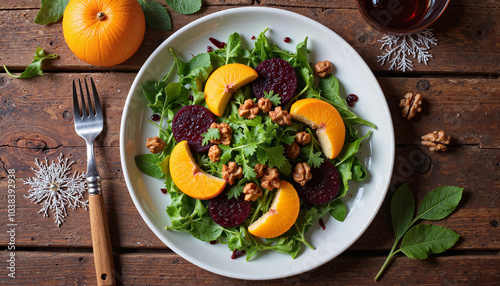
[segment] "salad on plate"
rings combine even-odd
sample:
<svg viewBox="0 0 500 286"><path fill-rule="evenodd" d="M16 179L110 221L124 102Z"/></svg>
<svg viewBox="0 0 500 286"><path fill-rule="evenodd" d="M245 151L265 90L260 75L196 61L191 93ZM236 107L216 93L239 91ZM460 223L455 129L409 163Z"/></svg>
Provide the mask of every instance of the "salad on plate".
<svg viewBox="0 0 500 286"><path fill-rule="evenodd" d="M307 233L315 222L328 215L342 222L346 216L347 210L342 198L347 194L350 180L361 182L367 177L367 171L357 156L361 143L369 138L371 131L362 134L353 126L360 124L375 128L373 124L357 116L349 107L357 97L351 96L349 103L339 93L339 82L332 73L334 64L327 60L312 64L308 59L307 38L295 46L295 51L287 51L280 48L266 37L266 30L257 37L252 37L254 48L244 48L239 33L232 33L222 48L192 56L188 61L179 58L174 50L169 49L175 63L161 81L149 81L142 84L141 89L153 114L149 122L158 128L158 134L147 139L146 146L151 152L134 157L137 167L147 175L165 180L165 190L170 197L170 204L165 208L171 223L165 229L190 233L193 237L211 244L218 243L226 244L233 253L232 258L245 255L248 261L261 251L275 251L288 254L295 259L304 246L315 249L307 240Z"/></svg>

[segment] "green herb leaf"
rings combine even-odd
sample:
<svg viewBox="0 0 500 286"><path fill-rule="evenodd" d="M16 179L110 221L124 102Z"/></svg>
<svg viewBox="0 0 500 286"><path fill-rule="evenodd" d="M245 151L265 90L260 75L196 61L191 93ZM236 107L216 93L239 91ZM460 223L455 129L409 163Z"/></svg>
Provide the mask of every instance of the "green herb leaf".
<svg viewBox="0 0 500 286"><path fill-rule="evenodd" d="M274 106L279 106L281 103L281 98L279 94L274 94L274 92L272 89L269 93L265 91L264 92L264 98L266 98L270 100Z"/></svg>
<svg viewBox="0 0 500 286"><path fill-rule="evenodd" d="M202 0L166 0L167 4L176 12L184 15L193 14L197 12L201 9L202 4Z"/></svg>
<svg viewBox="0 0 500 286"><path fill-rule="evenodd" d="M171 18L166 8L159 3L155 1L138 0L141 6L146 20L146 23L154 29L167 31L168 30L172 30L172 25Z"/></svg>
<svg viewBox="0 0 500 286"><path fill-rule="evenodd" d="M215 240L220 237L223 231L223 227L214 222L209 216L204 216L199 219L191 222L192 229L190 232L194 237L200 240L208 242Z"/></svg>
<svg viewBox="0 0 500 286"><path fill-rule="evenodd" d="M351 168L352 174L352 178L354 181L361 182L365 180L367 176L367 172L364 166L363 165L356 156L353 156L352 169Z"/></svg>
<svg viewBox="0 0 500 286"><path fill-rule="evenodd" d="M346 206L345 206L344 202L339 199L337 199L328 204L330 209L331 209L329 212L332 217L341 222L343 222L345 220L347 212Z"/></svg>
<svg viewBox="0 0 500 286"><path fill-rule="evenodd" d="M425 259L430 255L440 253L452 247L459 239L459 235L452 230L445 227L428 224L419 224L409 230L403 238L401 245L401 251L408 257L416 259Z"/></svg>
<svg viewBox="0 0 500 286"><path fill-rule="evenodd" d="M205 138L202 140L202 144L203 146L209 144L211 140L218 140L220 137L220 130L217 128L209 128L206 132L201 135L201 136Z"/></svg>
<svg viewBox="0 0 500 286"><path fill-rule="evenodd" d="M159 163L160 165L162 160L161 160L158 155L154 154L144 154L140 155L135 156L135 163L139 170L147 175L157 178L163 178L164 174L161 169Z"/></svg>
<svg viewBox="0 0 500 286"><path fill-rule="evenodd" d="M448 216L456 207L461 199L463 191L463 188L456 187L452 186L443 186L435 189L430 192L425 196L420 205L419 211L415 220L419 219L434 220L440 220Z"/></svg>
<svg viewBox="0 0 500 286"><path fill-rule="evenodd" d="M265 151L267 158L269 167L275 167L279 168L281 167L285 164L286 160L285 155L284 157L285 148L281 145L279 145L279 146L267 148L262 147L258 147Z"/></svg>
<svg viewBox="0 0 500 286"><path fill-rule="evenodd" d="M366 139L371 133L371 129L364 137L360 138L353 142L349 143L345 143L343 148L340 154L337 158L338 162L336 163L336 167L337 166L344 162L345 160L359 152L359 149L362 141Z"/></svg>
<svg viewBox="0 0 500 286"><path fill-rule="evenodd" d="M241 39L239 33L236 32L232 34L229 37L224 49L225 49L226 53L226 59L225 63L228 64L230 59L238 56L241 49Z"/></svg>
<svg viewBox="0 0 500 286"><path fill-rule="evenodd" d="M27 66L24 72L23 72L19 75L14 75L8 71L7 67L5 65L3 66L6 72L6 73L15 78L23 79L24 78L28 78L40 75L41 77L43 74L43 72L41 68L41 64L43 60L48 59L57 59L58 57L59 56L55 53L53 54L49 54L45 55L45 51L42 48L38 47L35 52L33 62Z"/></svg>
<svg viewBox="0 0 500 286"><path fill-rule="evenodd" d="M397 241L404 235L409 228L411 224L413 218L415 206L415 201L412 193L407 184L405 183L398 188L395 192L392 198L391 203L391 214L393 227L396 238Z"/></svg>
<svg viewBox="0 0 500 286"><path fill-rule="evenodd" d="M40 9L38 12L34 21L37 24L41 25L45 25L57 22L63 16L64 12L69 0L42 0Z"/></svg>

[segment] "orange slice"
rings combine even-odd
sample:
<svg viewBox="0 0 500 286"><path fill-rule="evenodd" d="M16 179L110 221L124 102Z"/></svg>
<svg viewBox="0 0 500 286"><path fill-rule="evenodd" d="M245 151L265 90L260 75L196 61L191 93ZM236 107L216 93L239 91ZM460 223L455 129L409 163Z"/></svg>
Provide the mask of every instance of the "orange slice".
<svg viewBox="0 0 500 286"><path fill-rule="evenodd" d="M169 166L170 168L170 174L175 185L188 196L198 199L206 200L215 197L223 191L226 184L225 180L211 175L201 170L194 160L191 153L187 141L182 141L175 146L170 156Z"/></svg>
<svg viewBox="0 0 500 286"><path fill-rule="evenodd" d="M281 182L281 186L276 192L275 197L268 212L265 213L248 227L248 231L255 236L265 238L273 238L281 235L290 229L293 225L298 217L300 206L300 201L297 192L291 184L282 180Z"/></svg>
<svg viewBox="0 0 500 286"><path fill-rule="evenodd" d="M308 98L299 100L291 106L290 114L294 119L302 122L310 126L315 129L323 152L328 159L335 159L341 151L344 144L345 136L345 125L338 111L330 104L324 101L317 99Z"/></svg>
<svg viewBox="0 0 500 286"><path fill-rule="evenodd" d="M229 101L234 92L243 86L255 80L258 76L257 72L252 68L243 64L235 63L225 65L215 70L209 77L205 85L204 94L205 92L205 100L208 107L215 115L222 116Z"/></svg>

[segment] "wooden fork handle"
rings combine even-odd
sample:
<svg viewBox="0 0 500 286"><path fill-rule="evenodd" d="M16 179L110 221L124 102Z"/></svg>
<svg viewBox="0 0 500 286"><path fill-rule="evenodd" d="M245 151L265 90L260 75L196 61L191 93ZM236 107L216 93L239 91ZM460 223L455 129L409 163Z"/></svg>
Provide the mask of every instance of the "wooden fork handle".
<svg viewBox="0 0 500 286"><path fill-rule="evenodd" d="M97 285L115 285L115 273L113 259L112 249L111 245L108 225L105 208L103 196L101 193L96 195L89 195L89 205L91 229L95 265L97 280Z"/></svg>

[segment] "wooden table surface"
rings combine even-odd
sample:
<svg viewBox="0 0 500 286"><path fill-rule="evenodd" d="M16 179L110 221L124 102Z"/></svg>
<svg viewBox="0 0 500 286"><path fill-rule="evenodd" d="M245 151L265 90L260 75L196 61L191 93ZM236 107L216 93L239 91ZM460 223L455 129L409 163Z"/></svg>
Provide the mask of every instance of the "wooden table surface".
<svg viewBox="0 0 500 286"><path fill-rule="evenodd" d="M444 15L432 26L440 45L432 47L433 57L427 65L416 64L413 72L388 71L388 66L380 66L377 62L382 34L374 30L363 21L354 1L284 0L253 1L249 0L204 1L202 11L193 15L181 15L170 10L175 31L159 31L147 28L142 46L131 59L118 66L102 68L89 65L74 56L64 42L61 22L43 27L33 23L41 1L27 0L1 0L0 5L0 65L7 65L11 71L20 72L31 61L33 52L38 46L59 54L61 58L44 64L44 76L23 80L10 78L2 69L0 79L0 219L3 223L0 240L0 284L62 285L67 284L95 285L95 277L88 212L82 209L72 210L60 228L56 226L52 217L46 218L37 213L41 207L25 198L29 188L20 179L34 176L35 159L56 160L60 153L77 162L72 170L85 171L86 149L83 141L73 130L71 79L90 76L97 80L107 124L104 135L98 139L96 151L97 163L102 176L118 283L123 284L249 285L304 284L360 285L373 284L387 285L406 284L447 285L498 285L500 278L500 131L500 82L498 78L500 71L500 0L453 0ZM131 84L143 63L156 47L174 32L199 17L238 6L260 6L277 7L307 16L327 26L344 38L358 52L371 68L383 89L392 114L396 138L396 160L390 190L376 218L361 238L343 254L313 271L284 279L260 282L240 281L210 273L188 262L167 248L146 225L134 205L126 188L119 157L119 127L124 103ZM465 188L462 201L452 216L436 223L454 229L461 237L455 246L443 254L424 260L414 260L398 255L379 282L373 282L373 278L383 263L394 240L390 217L390 200L395 187L403 182L408 182L419 202L432 188L444 185L457 185ZM16 185L15 279L8 277L8 241L8 169L15 169ZM424 96L423 113L414 120L409 121L401 117L398 102L406 92L419 92ZM419 144L419 136L435 130L444 130L453 138L447 152L431 152Z"/></svg>

